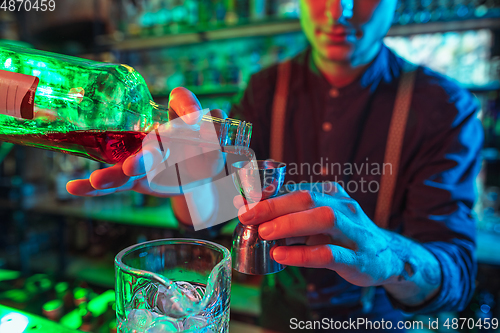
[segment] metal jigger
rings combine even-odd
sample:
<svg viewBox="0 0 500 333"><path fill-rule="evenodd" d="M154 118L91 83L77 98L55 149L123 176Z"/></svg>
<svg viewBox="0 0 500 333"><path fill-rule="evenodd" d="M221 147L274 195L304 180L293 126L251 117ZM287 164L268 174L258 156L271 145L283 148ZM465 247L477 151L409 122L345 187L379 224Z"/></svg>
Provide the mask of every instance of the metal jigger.
<svg viewBox="0 0 500 333"><path fill-rule="evenodd" d="M270 253L273 247L285 245L285 239L269 241L262 239L259 235L258 230L258 226L247 226L239 222L233 233L232 254L232 258L233 268L242 273L256 275L262 275L275 273L282 270L286 267L280 264L272 259ZM240 161L232 165L234 182L241 195L246 199L247 203L254 203L271 198L277 195L284 181L286 168L286 164L281 162L267 161Z"/></svg>

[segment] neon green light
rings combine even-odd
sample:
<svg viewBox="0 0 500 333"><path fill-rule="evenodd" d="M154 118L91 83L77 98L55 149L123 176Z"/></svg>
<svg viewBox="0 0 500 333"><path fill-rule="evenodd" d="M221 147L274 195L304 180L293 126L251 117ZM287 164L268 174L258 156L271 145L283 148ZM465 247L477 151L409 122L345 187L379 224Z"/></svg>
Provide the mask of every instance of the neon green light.
<svg viewBox="0 0 500 333"><path fill-rule="evenodd" d="M10 270L0 269L0 281L3 281L16 279L20 277L21 273L17 271Z"/></svg>
<svg viewBox="0 0 500 333"><path fill-rule="evenodd" d="M74 298L78 300L83 298L87 297L87 290L84 288L78 287L74 289Z"/></svg>
<svg viewBox="0 0 500 333"><path fill-rule="evenodd" d="M5 292L4 292L3 296L8 299L13 301L22 303L28 300L29 297L27 292L25 290L17 289L13 289Z"/></svg>
<svg viewBox="0 0 500 333"><path fill-rule="evenodd" d="M47 96L53 93L53 92L52 88L51 88L47 86L40 86L38 89L39 93L42 95L47 95ZM34 70L33 72L35 72Z"/></svg>
<svg viewBox="0 0 500 333"><path fill-rule="evenodd" d="M52 300L48 302L43 305L43 310L47 311L51 311L56 310L62 307L63 306L63 302L64 301L60 300L55 299L57 300Z"/></svg>
<svg viewBox="0 0 500 333"><path fill-rule="evenodd" d="M2 317L0 321L0 332L19 333L24 332L27 327L29 323L29 318L19 313L11 312Z"/></svg>
<svg viewBox="0 0 500 333"><path fill-rule="evenodd" d="M107 309L109 302L111 302L115 300L115 294L114 290L108 290L90 301L88 304L88 309L93 315L97 317L104 313Z"/></svg>
<svg viewBox="0 0 500 333"><path fill-rule="evenodd" d="M56 284L55 288L56 292L60 293L65 292L67 291L69 287L69 283L65 282L60 282Z"/></svg>
<svg viewBox="0 0 500 333"><path fill-rule="evenodd" d="M66 327L74 329L78 329L82 324L82 318L79 312L79 309L75 309L67 314L61 318L60 323L62 325Z"/></svg>

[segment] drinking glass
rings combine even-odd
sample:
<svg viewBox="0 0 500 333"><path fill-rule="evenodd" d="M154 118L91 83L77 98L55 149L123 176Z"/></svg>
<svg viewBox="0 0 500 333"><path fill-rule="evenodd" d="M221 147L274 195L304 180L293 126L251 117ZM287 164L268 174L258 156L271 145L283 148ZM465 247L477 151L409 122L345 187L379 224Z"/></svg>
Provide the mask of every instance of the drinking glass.
<svg viewBox="0 0 500 333"><path fill-rule="evenodd" d="M231 278L231 255L227 248L212 242L202 240L177 238L151 241L135 245L122 250L115 258L116 288L116 311L118 332L129 333L183 332L228 333Z"/></svg>

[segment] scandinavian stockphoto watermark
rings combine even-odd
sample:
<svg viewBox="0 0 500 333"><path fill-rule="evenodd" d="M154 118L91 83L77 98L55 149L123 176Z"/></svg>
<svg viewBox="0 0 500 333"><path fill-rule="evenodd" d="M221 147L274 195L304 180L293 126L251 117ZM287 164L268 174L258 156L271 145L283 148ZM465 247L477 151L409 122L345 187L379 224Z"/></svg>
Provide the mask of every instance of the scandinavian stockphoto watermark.
<svg viewBox="0 0 500 333"><path fill-rule="evenodd" d="M195 230L201 230L227 221L237 217L238 211L234 204L234 198L241 198L240 190L247 193L251 192L253 197L262 198L258 172L250 173L254 178L239 183L240 188L236 187L233 177L235 170L232 165L237 162L245 161L248 168L252 168L255 164L256 158L252 150L248 148L221 145L219 138L224 130L223 125L204 116L209 110L205 109L196 113L174 119L152 130L143 141L142 152L149 188L158 193L168 195L183 195ZM285 186L289 189L303 189L323 193L331 193L339 185L349 192L375 193L379 191L379 179L381 175L392 174L392 166L386 163L382 164L372 163L367 159L362 163L342 163L331 162L322 157L318 163L291 163L287 165L287 176L296 179L298 175L302 181L298 183L285 179ZM199 121L192 125L193 119ZM318 182L318 178L326 180Z"/></svg>
<svg viewBox="0 0 500 333"><path fill-rule="evenodd" d="M339 185L350 193L354 193L358 192L365 193L378 193L380 186L379 180L382 175L393 175L393 167L391 163L379 163L371 162L368 157L362 162L347 163L331 162L328 157L325 158L321 157L319 162L313 163L289 163L287 167L287 175L292 176L300 176L304 183L317 183L318 176L327 179L326 183L335 183Z"/></svg>
<svg viewBox="0 0 500 333"><path fill-rule="evenodd" d="M0 11L17 12L39 12L54 11L56 8L56 4L55 0L0 0Z"/></svg>
<svg viewBox="0 0 500 333"><path fill-rule="evenodd" d="M302 321L292 317L289 322L290 329L295 330L309 330L313 329L332 330L358 330L362 331L371 330L394 330L398 331L403 330L422 330L426 329L435 331L450 330L466 330L483 329L487 330L491 329L496 330L499 326L499 320L496 318L448 318L443 319L430 317L425 320L404 320L395 322L381 318L378 320L370 320L366 318L349 318L349 320L335 320L331 318L323 318L320 320L314 320Z"/></svg>
<svg viewBox="0 0 500 333"><path fill-rule="evenodd" d="M336 320L329 318L324 318L320 320L315 320L301 321L296 318L291 318L289 324L290 329L295 330L309 330L313 329L332 330L360 330L364 331L369 330L389 330L393 329L400 330L404 329L419 330L424 329L424 321L399 321L395 323L391 321L382 318L379 320L369 320L365 318L349 318L349 320Z"/></svg>

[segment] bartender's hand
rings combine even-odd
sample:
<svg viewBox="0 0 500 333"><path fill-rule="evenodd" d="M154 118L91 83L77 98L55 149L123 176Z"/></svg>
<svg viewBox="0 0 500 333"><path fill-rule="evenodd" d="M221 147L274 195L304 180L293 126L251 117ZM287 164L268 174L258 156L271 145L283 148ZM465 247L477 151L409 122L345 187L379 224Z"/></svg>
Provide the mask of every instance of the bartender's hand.
<svg viewBox="0 0 500 333"><path fill-rule="evenodd" d="M422 246L398 234L380 228L368 218L356 201L351 198L338 184L332 183L331 189L328 193L309 190L299 190L254 204L244 205L243 197L237 196L234 202L239 211L239 219L245 225L259 225L259 233L262 238L267 240L286 239L288 246L275 247L271 254L276 261L285 265L315 268L327 268L335 271L347 281L358 286L382 286L398 300L407 305L417 305L437 294L441 281L441 272L438 260Z"/></svg>
<svg viewBox="0 0 500 333"><path fill-rule="evenodd" d="M94 171L88 179L73 180L66 185L69 193L80 196L100 196L112 193L131 190L145 194L166 197L178 194L177 174L173 174L163 178L161 191L157 191L152 187L146 175L149 172L153 172L169 155L168 147L159 147L157 141L150 145L146 144L141 151L121 162L110 167ZM169 100L169 116L170 120L180 117L187 125L191 125L193 131L199 130L196 124L200 121L203 114L201 113L202 107L194 94L185 88L180 87L172 90ZM223 158L217 150L207 155L200 151L199 155L186 161L183 166L183 172L189 172L193 179L198 180L207 179L216 174L223 168ZM194 156L198 153L190 150L202 149L202 148L187 146L182 148L180 153L184 152L190 156ZM210 115L222 118L227 117L222 110L212 110ZM169 126L165 126L163 130L170 130ZM172 185L168 184L169 178L172 179ZM160 135L162 135L160 127Z"/></svg>

